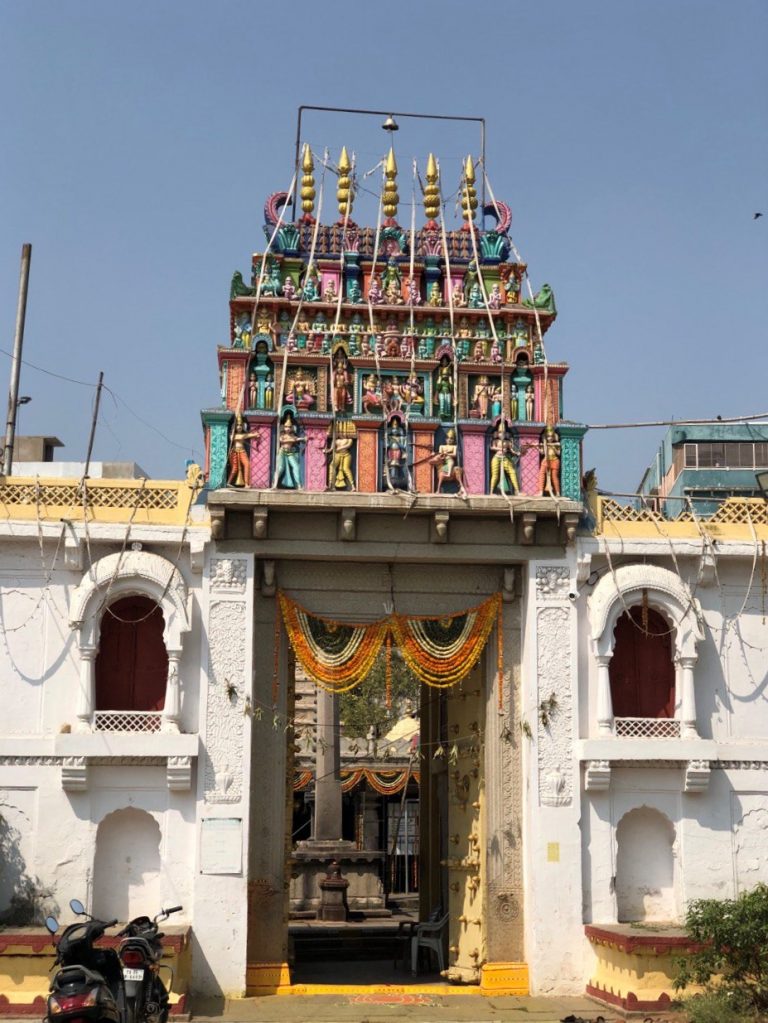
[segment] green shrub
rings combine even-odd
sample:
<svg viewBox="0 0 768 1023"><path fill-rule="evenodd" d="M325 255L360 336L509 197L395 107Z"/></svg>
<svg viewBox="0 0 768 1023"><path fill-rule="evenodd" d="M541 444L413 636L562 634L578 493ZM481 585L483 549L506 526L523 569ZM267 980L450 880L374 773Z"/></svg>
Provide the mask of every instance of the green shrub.
<svg viewBox="0 0 768 1023"><path fill-rule="evenodd" d="M692 1023L703 1023L760 1019L760 1014L768 1012L768 885L760 884L732 900L705 899L692 901L686 915L685 926L689 936L698 948L676 964L675 988L679 990L690 984L704 985L706 994L687 999L685 1004Z"/></svg>

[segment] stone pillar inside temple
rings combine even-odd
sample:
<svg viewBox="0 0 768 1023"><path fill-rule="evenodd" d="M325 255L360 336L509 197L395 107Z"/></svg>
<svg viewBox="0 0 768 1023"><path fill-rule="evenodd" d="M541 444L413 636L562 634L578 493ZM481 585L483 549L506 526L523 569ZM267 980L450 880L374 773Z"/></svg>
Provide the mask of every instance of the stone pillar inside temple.
<svg viewBox="0 0 768 1023"><path fill-rule="evenodd" d="M342 797L340 773L339 715L338 702L336 695L318 687L317 700L315 799L315 813L312 843L322 842L342 843Z"/></svg>

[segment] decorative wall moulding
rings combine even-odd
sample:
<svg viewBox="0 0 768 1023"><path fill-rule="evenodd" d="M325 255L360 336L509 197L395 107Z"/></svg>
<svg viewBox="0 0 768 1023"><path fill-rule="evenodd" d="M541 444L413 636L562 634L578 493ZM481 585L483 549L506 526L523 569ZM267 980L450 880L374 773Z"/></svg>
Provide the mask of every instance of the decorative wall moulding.
<svg viewBox="0 0 768 1023"><path fill-rule="evenodd" d="M607 760L594 760L587 762L585 773L585 789L588 791L605 791L610 788L611 770L611 763Z"/></svg>
<svg viewBox="0 0 768 1023"><path fill-rule="evenodd" d="M85 792L88 787L88 765L85 757L65 757L61 767L61 785L64 790L70 792Z"/></svg>

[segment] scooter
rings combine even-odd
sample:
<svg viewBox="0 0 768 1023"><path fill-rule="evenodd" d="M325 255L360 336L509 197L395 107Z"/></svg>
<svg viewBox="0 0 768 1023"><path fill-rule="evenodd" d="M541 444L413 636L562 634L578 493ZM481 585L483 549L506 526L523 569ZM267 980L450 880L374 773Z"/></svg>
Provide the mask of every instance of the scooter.
<svg viewBox="0 0 768 1023"><path fill-rule="evenodd" d="M141 916L132 920L117 936L123 939L119 949L125 994L125 1023L168 1023L168 992L159 975L161 967L163 933L159 931L158 925L172 914L182 910L182 905L161 910L152 920L147 916Z"/></svg>
<svg viewBox="0 0 768 1023"><path fill-rule="evenodd" d="M123 980L121 964L115 949L94 949L94 942L103 936L106 930L116 924L117 920L106 922L90 917L87 921L74 923L66 927L56 943L56 956L53 968L60 967L53 978L47 1003L46 1023L85 1023L90 1020L96 1023L122 1023L124 1008ZM83 906L78 900L72 900L69 905L73 913L82 916L87 915ZM60 924L50 915L45 922L50 934L55 935Z"/></svg>

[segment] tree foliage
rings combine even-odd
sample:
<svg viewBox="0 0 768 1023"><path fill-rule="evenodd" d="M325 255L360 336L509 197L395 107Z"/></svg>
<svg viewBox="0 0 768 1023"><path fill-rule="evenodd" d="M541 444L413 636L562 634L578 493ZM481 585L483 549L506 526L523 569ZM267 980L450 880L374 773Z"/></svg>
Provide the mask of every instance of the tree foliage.
<svg viewBox="0 0 768 1023"><path fill-rule="evenodd" d="M692 983L708 986L722 997L730 997L741 1004L747 1003L757 1012L768 1012L768 884L758 884L755 888L731 900L703 899L692 902L686 914L685 926L689 936L699 948L678 962L675 983L677 990Z"/></svg>
<svg viewBox="0 0 768 1023"><path fill-rule="evenodd" d="M372 726L378 735L383 735L405 714L408 700L418 710L419 682L408 670L397 651L393 650L391 663L392 673L392 708L386 708L386 660L383 652L379 655L367 677L359 686L349 692L340 695L340 717L343 723L344 733L348 738L365 738Z"/></svg>

